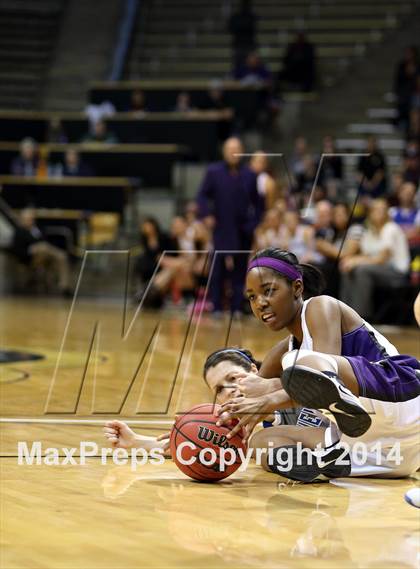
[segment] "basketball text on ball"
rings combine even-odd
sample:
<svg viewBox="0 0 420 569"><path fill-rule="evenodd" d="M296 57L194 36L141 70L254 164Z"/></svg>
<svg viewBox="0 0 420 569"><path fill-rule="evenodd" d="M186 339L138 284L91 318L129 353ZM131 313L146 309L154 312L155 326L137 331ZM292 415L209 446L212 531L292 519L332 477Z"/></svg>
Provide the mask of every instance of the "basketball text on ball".
<svg viewBox="0 0 420 569"><path fill-rule="evenodd" d="M213 430L206 427L200 426L198 433L198 439L208 442L212 442L216 446L226 449L229 448L236 450L238 448L234 445L229 445L229 443L226 435L219 435Z"/></svg>

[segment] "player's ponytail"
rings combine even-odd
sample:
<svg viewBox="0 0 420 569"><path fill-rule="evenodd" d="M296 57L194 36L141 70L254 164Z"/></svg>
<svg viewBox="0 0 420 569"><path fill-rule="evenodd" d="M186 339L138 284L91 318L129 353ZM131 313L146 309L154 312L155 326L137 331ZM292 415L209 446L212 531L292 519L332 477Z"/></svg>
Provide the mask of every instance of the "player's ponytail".
<svg viewBox="0 0 420 569"><path fill-rule="evenodd" d="M303 283L304 287L303 298L308 299L321 294L324 290L326 285L324 277L320 270L314 266L310 264L303 263L298 265L303 277Z"/></svg>

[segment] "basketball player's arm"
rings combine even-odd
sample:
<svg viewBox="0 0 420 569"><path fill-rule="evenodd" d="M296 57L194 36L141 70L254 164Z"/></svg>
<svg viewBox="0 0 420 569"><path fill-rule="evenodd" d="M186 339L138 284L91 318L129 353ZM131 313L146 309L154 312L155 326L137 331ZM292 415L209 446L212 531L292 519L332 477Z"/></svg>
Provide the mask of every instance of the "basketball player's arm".
<svg viewBox="0 0 420 569"><path fill-rule="evenodd" d="M272 394L271 400L267 404L275 407L270 411L299 406L296 402L292 401L282 387L281 376L283 371L282 364L282 358L289 349L289 339L285 338L276 344L267 354L263 361L259 371L259 376L267 378L276 378L272 381L276 381Z"/></svg>
<svg viewBox="0 0 420 569"><path fill-rule="evenodd" d="M130 449L134 448L144 450L148 453L155 449L161 449L165 456L170 456L169 445L169 441L170 433L163 434L157 437L153 437L139 434L136 434L125 422L114 420L105 423L103 430L105 437L112 446L114 448L119 448Z"/></svg>
<svg viewBox="0 0 420 569"><path fill-rule="evenodd" d="M320 296L313 299L308 305L306 313L306 322L313 341L313 350L328 354L337 355L341 355L341 327L342 315L340 305L336 299L326 296Z"/></svg>
<svg viewBox="0 0 420 569"><path fill-rule="evenodd" d="M263 361L257 375L249 372L238 372L233 376L237 382L234 386L239 388L243 395L250 397L258 396L278 390L282 388L280 377L282 371L281 362L281 358L287 350L287 341L283 340L274 346L266 356Z"/></svg>

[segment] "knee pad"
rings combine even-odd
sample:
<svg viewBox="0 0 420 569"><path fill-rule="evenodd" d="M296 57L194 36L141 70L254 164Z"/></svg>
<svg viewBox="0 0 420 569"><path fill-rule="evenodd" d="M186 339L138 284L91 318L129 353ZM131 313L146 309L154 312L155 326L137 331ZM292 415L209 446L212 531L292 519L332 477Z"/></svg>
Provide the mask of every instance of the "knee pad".
<svg viewBox="0 0 420 569"><path fill-rule="evenodd" d="M315 351L305 349L301 349L297 350L296 349L286 353L282 359L282 366L284 370L297 364L299 364L302 359L307 356L315 356L321 358L330 365L332 366L336 373L338 373L338 365L335 359L330 355Z"/></svg>

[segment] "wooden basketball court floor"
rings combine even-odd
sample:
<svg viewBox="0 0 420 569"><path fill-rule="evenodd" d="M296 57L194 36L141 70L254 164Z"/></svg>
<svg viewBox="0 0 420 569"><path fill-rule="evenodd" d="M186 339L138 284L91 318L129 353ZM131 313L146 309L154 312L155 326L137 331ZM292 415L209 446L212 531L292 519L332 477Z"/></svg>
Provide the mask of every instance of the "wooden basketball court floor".
<svg viewBox="0 0 420 569"><path fill-rule="evenodd" d="M161 319L150 313L133 318L132 307L125 314L121 306L92 299L75 303L52 300L14 298L0 300L0 333L2 349L43 357L0 364L1 414L0 509L0 569L25 568L77 569L209 568L337 568L419 567L420 511L404 502L404 493L419 480L338 479L326 484L290 485L284 478L266 473L254 465L218 484L201 484L186 478L169 459L162 465L146 464L133 471L129 465L102 464L98 457L87 458L85 465L18 465L18 442L41 442L43 453L47 447L78 449L82 440L107 446L102 436L102 423L109 418L129 419L135 429L147 435L168 431L175 412L212 399L202 380L201 370L206 354L226 344L248 346L260 359L278 339L250 317L231 323L206 316L190 323L186 314L166 312ZM417 329L388 329L385 334L402 351L420 357ZM184 355L178 367L179 353Z"/></svg>

